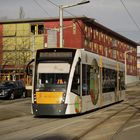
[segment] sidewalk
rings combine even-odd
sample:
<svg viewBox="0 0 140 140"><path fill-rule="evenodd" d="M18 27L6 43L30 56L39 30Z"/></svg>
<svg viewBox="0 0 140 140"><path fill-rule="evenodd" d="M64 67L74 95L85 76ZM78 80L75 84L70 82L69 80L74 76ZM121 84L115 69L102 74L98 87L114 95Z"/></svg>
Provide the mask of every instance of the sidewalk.
<svg viewBox="0 0 140 140"><path fill-rule="evenodd" d="M126 89L126 91L140 91L140 83L137 84L132 86L128 86Z"/></svg>

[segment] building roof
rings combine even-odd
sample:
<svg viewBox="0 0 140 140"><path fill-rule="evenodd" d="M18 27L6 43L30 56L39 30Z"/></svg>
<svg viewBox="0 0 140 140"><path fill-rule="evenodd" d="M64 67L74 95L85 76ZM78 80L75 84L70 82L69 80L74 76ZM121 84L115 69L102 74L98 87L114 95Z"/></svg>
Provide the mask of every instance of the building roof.
<svg viewBox="0 0 140 140"><path fill-rule="evenodd" d="M97 22L92 18L90 18L82 16L83 17L64 17L63 21L64 20L70 20L74 19L81 20L86 23L89 23L92 27L92 25L97 27L102 30L111 35L115 37L113 38L117 38L128 43L128 44L132 44L134 46L139 46L140 44L127 38L112 30L104 26ZM23 19L7 20L0 20L0 24L5 24L20 23L30 23L28 22L32 23L37 22L54 21L58 21L60 19L57 17L55 18L31 18Z"/></svg>
<svg viewBox="0 0 140 140"><path fill-rule="evenodd" d="M125 37L122 35L104 26L99 23L98 23L93 19L89 18L85 17L87 18L83 18L83 22L84 21L87 23L93 24L95 26L101 29L107 33L112 35L113 36L115 37L113 38L117 38L121 40L122 41L126 40L124 41L128 43L128 44L132 44L137 47L138 46L140 45L140 44L139 44L136 42L131 40L126 37Z"/></svg>

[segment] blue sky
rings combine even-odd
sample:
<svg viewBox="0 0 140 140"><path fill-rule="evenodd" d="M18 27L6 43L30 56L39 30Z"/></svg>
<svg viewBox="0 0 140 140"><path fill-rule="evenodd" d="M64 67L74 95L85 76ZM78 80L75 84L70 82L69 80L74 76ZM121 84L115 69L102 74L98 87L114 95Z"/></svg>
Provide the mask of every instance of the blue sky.
<svg viewBox="0 0 140 140"><path fill-rule="evenodd" d="M66 10L75 16L85 16L96 19L96 21L105 26L123 35L128 38L134 40L132 41L140 42L140 0L90 0L90 3L70 8ZM49 18L58 17L59 15L59 9L48 1L48 0L0 0L0 18L4 20L6 16L9 19L15 19L19 18L19 10L22 5L25 14L25 18ZM54 3L58 5L64 5L76 3L82 0L49 0ZM123 5L122 2L126 5L125 6L131 15L134 20L133 22ZM64 13L64 16L71 16L70 14Z"/></svg>

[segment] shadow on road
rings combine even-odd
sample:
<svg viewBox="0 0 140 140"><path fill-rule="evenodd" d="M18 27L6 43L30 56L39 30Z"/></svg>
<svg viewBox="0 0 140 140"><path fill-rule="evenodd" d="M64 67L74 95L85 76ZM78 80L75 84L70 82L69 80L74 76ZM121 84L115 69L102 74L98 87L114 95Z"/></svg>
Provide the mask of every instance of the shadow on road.
<svg viewBox="0 0 140 140"><path fill-rule="evenodd" d="M32 139L34 140L72 140L73 138L69 136L59 135L61 134L57 134L53 135L43 136L36 138Z"/></svg>

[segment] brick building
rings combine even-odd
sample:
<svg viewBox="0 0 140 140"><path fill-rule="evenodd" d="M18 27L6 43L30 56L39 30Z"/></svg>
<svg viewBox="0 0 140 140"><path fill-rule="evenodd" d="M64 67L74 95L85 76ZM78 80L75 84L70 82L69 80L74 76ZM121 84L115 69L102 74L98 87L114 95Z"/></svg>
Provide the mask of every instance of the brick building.
<svg viewBox="0 0 140 140"><path fill-rule="evenodd" d="M138 46L137 49L137 68L138 72L137 73L140 78L140 46Z"/></svg>
<svg viewBox="0 0 140 140"><path fill-rule="evenodd" d="M52 19L36 19L18 20L4 21L0 21L0 57L2 61L0 61L1 65L1 72L7 72L12 73L12 71L18 71L20 68L22 73L27 63L33 57L35 49L55 47L59 47L59 18L54 18ZM64 22L64 47L77 48L84 48L88 50L101 55L112 59L116 59L118 61L124 62L124 53L129 50L133 51L127 54L127 74L135 77L137 74L137 48L138 44L135 42L115 32L96 22L93 19L85 17L77 17L75 18L65 18L63 24Z"/></svg>

